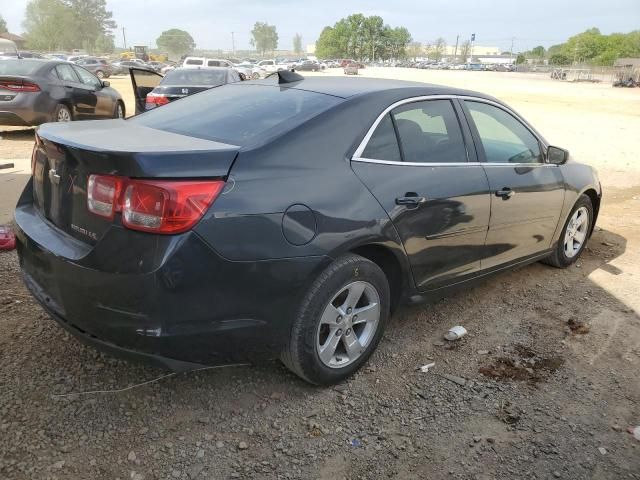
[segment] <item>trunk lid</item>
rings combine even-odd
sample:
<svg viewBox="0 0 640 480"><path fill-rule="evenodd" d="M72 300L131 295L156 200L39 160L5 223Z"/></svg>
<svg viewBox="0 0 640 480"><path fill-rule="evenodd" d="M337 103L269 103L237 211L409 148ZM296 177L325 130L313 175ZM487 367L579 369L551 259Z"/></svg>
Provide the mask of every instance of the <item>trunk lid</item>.
<svg viewBox="0 0 640 480"><path fill-rule="evenodd" d="M33 199L35 207L43 217L56 227L75 238L91 244L97 243L114 222L87 211L87 186L89 174L98 174L150 179L169 179L226 178L240 147L158 130L122 120L105 120L99 121L46 124L40 127L36 135L36 144L33 154Z"/></svg>

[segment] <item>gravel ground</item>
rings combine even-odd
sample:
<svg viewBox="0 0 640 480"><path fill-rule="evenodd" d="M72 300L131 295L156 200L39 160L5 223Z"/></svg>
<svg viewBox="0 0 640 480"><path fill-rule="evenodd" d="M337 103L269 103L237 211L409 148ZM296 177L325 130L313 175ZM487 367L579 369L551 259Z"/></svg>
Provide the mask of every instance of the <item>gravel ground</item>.
<svg viewBox="0 0 640 480"><path fill-rule="evenodd" d="M616 183L629 156L606 158L611 165L600 172L606 192L598 228L581 260L567 271L536 264L492 278L478 286L434 304L402 307L395 315L383 340L366 368L344 384L328 389L309 387L275 361L263 365L226 368L175 375L148 384L113 393L168 374L163 371L115 360L80 344L49 319L21 285L16 252L0 253L0 479L203 479L207 478L304 479L478 479L549 478L640 479L640 444L626 429L640 424L640 297L640 188L633 181L636 167L630 167L630 185ZM450 326L463 324L470 333L455 343L444 342L442 335ZM634 137L616 147L618 152L631 151L639 141ZM423 374L417 367L434 362L435 366ZM570 135L577 135L575 127L566 127ZM592 115L603 114L597 104Z"/></svg>

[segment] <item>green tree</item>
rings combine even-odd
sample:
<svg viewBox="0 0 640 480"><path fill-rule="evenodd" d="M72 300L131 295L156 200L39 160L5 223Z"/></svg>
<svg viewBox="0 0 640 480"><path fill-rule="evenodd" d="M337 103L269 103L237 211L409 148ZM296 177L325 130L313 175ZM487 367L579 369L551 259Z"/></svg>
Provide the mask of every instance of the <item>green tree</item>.
<svg viewBox="0 0 640 480"><path fill-rule="evenodd" d="M339 20L332 28L328 26L324 28L316 44L316 53L319 57L324 58L385 59L394 57L399 58L406 55L406 47L411 41L411 36L405 27L392 28L385 24L382 18L378 16L367 17L358 13Z"/></svg>
<svg viewBox="0 0 640 480"><path fill-rule="evenodd" d="M295 54L299 55L303 53L302 42L302 38L300 34L296 33L293 38L293 50Z"/></svg>
<svg viewBox="0 0 640 480"><path fill-rule="evenodd" d="M531 55L537 57L541 58L545 56L545 48L542 46L535 46L531 51Z"/></svg>
<svg viewBox="0 0 640 480"><path fill-rule="evenodd" d="M0 14L0 33L3 33L8 32L8 28L5 20Z"/></svg>
<svg viewBox="0 0 640 480"><path fill-rule="evenodd" d="M262 22L256 22L252 31L251 32L252 37L250 42L263 57L267 51L272 51L276 49L278 45L278 35L275 26Z"/></svg>
<svg viewBox="0 0 640 480"><path fill-rule="evenodd" d="M556 54L552 54L549 58L549 63L552 65L557 65L562 66L571 64L571 58L568 56L562 53L554 53Z"/></svg>
<svg viewBox="0 0 640 480"><path fill-rule="evenodd" d="M162 32L160 36L156 40L156 44L160 49L165 50L174 56L180 57L193 51L196 45L191 35L186 31L174 28Z"/></svg>
<svg viewBox="0 0 640 480"><path fill-rule="evenodd" d="M526 63L526 56L523 54L521 53L517 55L516 60L516 64L518 64L518 65Z"/></svg>
<svg viewBox="0 0 640 480"><path fill-rule="evenodd" d="M68 50L81 47L93 51L97 44L106 45L104 37L111 37L111 31L117 26L112 19L112 13L106 10L106 0L30 0L27 5L23 24L28 46L33 49L50 50L63 49Z"/></svg>

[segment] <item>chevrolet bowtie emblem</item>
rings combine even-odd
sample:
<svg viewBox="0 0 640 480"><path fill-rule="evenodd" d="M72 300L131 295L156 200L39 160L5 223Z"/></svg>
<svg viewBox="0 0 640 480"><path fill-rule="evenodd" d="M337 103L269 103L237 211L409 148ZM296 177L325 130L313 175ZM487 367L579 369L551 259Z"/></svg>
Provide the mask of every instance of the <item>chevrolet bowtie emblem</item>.
<svg viewBox="0 0 640 480"><path fill-rule="evenodd" d="M55 184L57 185L59 184L61 179L60 175L58 175L55 169L51 169L50 171L49 169L49 178L50 182Z"/></svg>

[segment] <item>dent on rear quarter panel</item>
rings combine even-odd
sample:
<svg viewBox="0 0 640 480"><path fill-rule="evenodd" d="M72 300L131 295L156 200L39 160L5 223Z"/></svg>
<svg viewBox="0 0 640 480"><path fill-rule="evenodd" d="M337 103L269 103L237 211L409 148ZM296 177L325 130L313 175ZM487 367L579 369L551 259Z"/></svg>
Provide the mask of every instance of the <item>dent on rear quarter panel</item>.
<svg viewBox="0 0 640 480"><path fill-rule="evenodd" d="M257 260L324 255L336 255L362 243L390 242L397 245L399 241L387 215L351 169L348 157L377 114L361 110L365 102L356 102L352 105L340 104L330 111L323 113L270 143L249 151L241 151L232 169L228 182L230 186L216 201L196 230L222 257L233 260ZM305 205L314 213L318 231L311 241L303 245L294 245L285 238L282 229L283 213L293 205Z"/></svg>

